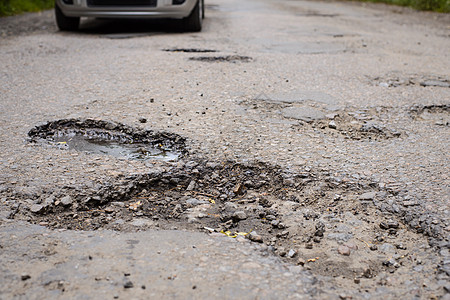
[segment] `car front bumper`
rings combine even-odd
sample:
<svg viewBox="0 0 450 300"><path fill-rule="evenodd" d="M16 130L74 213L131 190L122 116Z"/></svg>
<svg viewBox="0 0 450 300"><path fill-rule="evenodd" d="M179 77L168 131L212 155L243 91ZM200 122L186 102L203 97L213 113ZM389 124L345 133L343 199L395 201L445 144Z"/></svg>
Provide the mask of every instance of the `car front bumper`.
<svg viewBox="0 0 450 300"><path fill-rule="evenodd" d="M93 17L116 18L185 18L190 14L198 0L186 0L181 4L173 4L173 0L157 0L155 5L104 5L88 5L88 0L56 0L56 5L58 5L65 16L70 17Z"/></svg>

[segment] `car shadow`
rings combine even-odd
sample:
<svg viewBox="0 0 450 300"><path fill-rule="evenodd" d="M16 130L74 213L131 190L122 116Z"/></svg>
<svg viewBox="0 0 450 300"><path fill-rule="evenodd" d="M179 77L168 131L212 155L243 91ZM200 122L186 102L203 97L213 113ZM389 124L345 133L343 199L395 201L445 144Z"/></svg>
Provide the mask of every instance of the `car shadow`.
<svg viewBox="0 0 450 300"><path fill-rule="evenodd" d="M182 33L184 32L180 20L170 19L119 19L97 18L90 18L86 19L82 19L79 30L71 33L78 34L95 35L113 39L123 39L135 37L153 35Z"/></svg>

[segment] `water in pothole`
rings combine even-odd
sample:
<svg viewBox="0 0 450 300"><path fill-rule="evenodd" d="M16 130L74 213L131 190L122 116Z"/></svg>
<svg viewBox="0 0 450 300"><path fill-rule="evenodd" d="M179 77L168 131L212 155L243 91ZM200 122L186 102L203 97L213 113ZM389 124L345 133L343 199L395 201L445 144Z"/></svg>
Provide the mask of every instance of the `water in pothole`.
<svg viewBox="0 0 450 300"><path fill-rule="evenodd" d="M141 143L125 143L113 140L76 134L69 134L67 135L56 136L52 139L59 147L69 149L95 154L99 154L110 155L116 157L121 157L134 160L147 160L154 159L168 161L173 161L179 158L180 153L172 151L170 151L159 146L154 146Z"/></svg>

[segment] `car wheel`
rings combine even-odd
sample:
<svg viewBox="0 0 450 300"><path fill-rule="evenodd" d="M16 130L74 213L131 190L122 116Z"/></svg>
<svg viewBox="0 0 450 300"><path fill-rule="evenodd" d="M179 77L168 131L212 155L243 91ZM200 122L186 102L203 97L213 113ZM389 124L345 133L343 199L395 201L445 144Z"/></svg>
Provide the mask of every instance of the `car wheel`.
<svg viewBox="0 0 450 300"><path fill-rule="evenodd" d="M194 8L190 14L189 16L184 19L183 20L183 29L184 31L193 32L197 32L201 31L202 27L202 20L204 15L203 10L204 12L203 4L204 4L203 0L198 0L198 1Z"/></svg>
<svg viewBox="0 0 450 300"><path fill-rule="evenodd" d="M80 17L69 17L65 16L57 4L55 2L55 11L56 23L60 31L74 31L78 30L80 22Z"/></svg>
<svg viewBox="0 0 450 300"><path fill-rule="evenodd" d="M205 9L204 0L200 0L202 1L201 6L202 10L201 11L202 15L202 19L206 18L205 17Z"/></svg>

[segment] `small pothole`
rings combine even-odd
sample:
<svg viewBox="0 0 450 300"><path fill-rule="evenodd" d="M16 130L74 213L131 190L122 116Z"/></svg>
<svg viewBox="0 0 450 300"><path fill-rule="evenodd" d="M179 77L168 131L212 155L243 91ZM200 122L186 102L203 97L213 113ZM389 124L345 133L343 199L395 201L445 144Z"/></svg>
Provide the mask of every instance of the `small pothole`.
<svg viewBox="0 0 450 300"><path fill-rule="evenodd" d="M207 49L189 48L172 48L170 49L165 49L162 51L169 52L176 52L193 53L209 53L218 52L217 50Z"/></svg>
<svg viewBox="0 0 450 300"><path fill-rule="evenodd" d="M409 112L411 117L415 120L417 120L434 123L434 125L443 126L450 126L450 118L449 114L450 110L450 104L433 104L431 105L416 105L410 108Z"/></svg>
<svg viewBox="0 0 450 300"><path fill-rule="evenodd" d="M382 76L373 78L372 81L377 85L381 87L391 87L412 86L431 87L450 88L450 80L441 76L435 75L410 75L408 76L404 75L392 74L390 75Z"/></svg>
<svg viewBox="0 0 450 300"><path fill-rule="evenodd" d="M427 113L447 113L447 115L450 111L450 104L434 104L430 105L415 105L411 107L410 111L413 116L416 116L426 112Z"/></svg>
<svg viewBox="0 0 450 300"><path fill-rule="evenodd" d="M184 148L184 138L171 133L149 131L130 127L122 124L96 120L82 120L72 119L70 120L61 120L48 123L30 130L29 135L33 142L47 143L58 148L63 149L75 150L92 154L100 154L109 155L121 158L140 160L156 159L160 160L171 161L177 160L183 154Z"/></svg>
<svg viewBox="0 0 450 300"><path fill-rule="evenodd" d="M206 56L194 57L190 57L189 60L205 62L248 62L252 61L252 58L247 56L234 55L230 55L228 56Z"/></svg>
<svg viewBox="0 0 450 300"><path fill-rule="evenodd" d="M328 134L333 135L339 135L352 140L383 140L395 138L398 138L405 134L396 130L389 128L384 124L373 114L369 111L360 111L352 112L338 111L338 112L330 114L325 118L313 121L310 125L314 128L318 128Z"/></svg>
<svg viewBox="0 0 450 300"><path fill-rule="evenodd" d="M330 14L315 12L310 12L312 11L308 12L307 12L296 14L296 16L305 17L320 17L331 18L339 16L338 14Z"/></svg>
<svg viewBox="0 0 450 300"><path fill-rule="evenodd" d="M288 94L274 100L263 94L259 95L254 99L250 99L240 102L242 104L262 112L270 116L292 120L292 125L299 130L305 130L310 129L319 130L326 134L333 136L340 136L347 139L358 140L383 140L402 137L407 134L390 127L386 120L386 116L388 112L387 107L351 109L340 106L332 97L322 93L315 93L308 96L314 96L314 98L310 98Z"/></svg>

